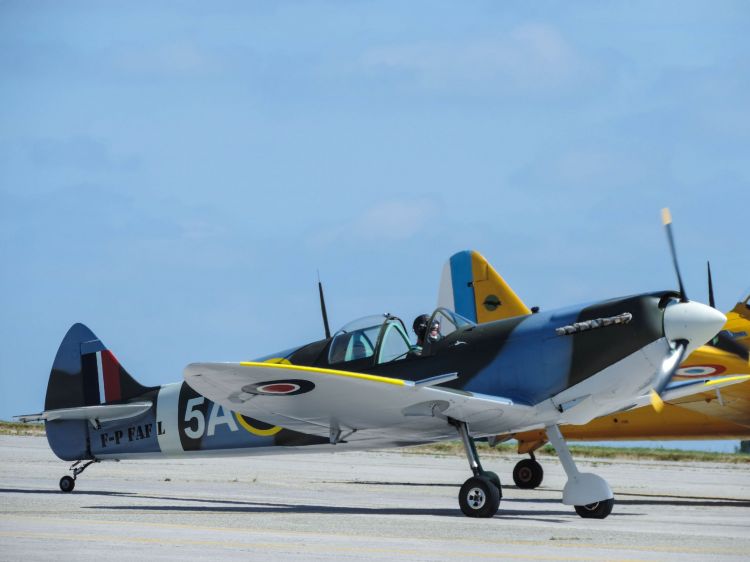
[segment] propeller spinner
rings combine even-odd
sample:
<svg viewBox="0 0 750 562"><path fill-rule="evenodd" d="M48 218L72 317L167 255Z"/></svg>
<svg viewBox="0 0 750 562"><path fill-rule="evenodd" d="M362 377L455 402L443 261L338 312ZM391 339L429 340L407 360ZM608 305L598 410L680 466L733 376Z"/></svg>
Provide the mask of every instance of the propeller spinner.
<svg viewBox="0 0 750 562"><path fill-rule="evenodd" d="M664 335L673 347L673 351L664 361L650 393L651 403L656 411L662 411L664 403L661 397L664 390L670 383L681 363L687 356L689 351L703 344L716 335L726 322L726 317L720 312L714 308L697 302L689 301L685 291L679 268L671 225L672 221L670 212L666 208L662 210L662 222L666 228L673 263L679 286L680 298L679 302L673 302L667 305L664 314Z"/></svg>

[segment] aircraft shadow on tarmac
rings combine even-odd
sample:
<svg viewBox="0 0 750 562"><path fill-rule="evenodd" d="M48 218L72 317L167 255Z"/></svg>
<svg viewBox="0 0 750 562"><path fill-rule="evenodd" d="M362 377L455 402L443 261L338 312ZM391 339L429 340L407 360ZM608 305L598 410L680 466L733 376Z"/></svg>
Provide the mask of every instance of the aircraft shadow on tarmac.
<svg viewBox="0 0 750 562"><path fill-rule="evenodd" d="M464 518L463 514L457 509L411 508L323 506L322 505L255 502L248 502L241 506L223 506L219 505L201 506L152 505L144 506L85 506L86 509L149 511L225 513L277 513L347 515L426 515L444 517ZM564 523L574 513L571 511L536 511L532 513L525 511L506 510L502 508L494 517L500 518L509 517L551 523ZM216 504L225 503L221 500L207 500L185 499L185 501L205 501ZM550 518L554 516L558 517L562 516L566 519Z"/></svg>
<svg viewBox="0 0 750 562"><path fill-rule="evenodd" d="M458 509L361 507L279 503L222 499L152 495L126 492L91 490L76 490L71 497L88 496L127 498L143 500L161 500L171 503L163 505L104 505L80 506L84 509L92 509L120 511L254 513L293 513L380 515L428 515L444 517L464 517ZM750 501L737 499L689 497L685 496L645 497L634 494L616 494L616 503L622 505L655 505L685 507L750 507ZM565 509L534 511L507 509L508 504L519 503L552 504L559 505L559 498L504 498L496 518L513 518L552 523L568 523L573 515L572 510ZM17 488L0 488L0 494L62 494L55 490L22 489ZM413 485L409 483L382 483L386 485ZM617 513L618 517L639 515L635 513L625 514ZM183 502L211 505L179 505ZM637 496L638 499L623 499L627 495ZM359 481L351 484L366 484ZM437 484L437 486L449 486L446 484Z"/></svg>
<svg viewBox="0 0 750 562"><path fill-rule="evenodd" d="M93 509L117 511L144 511L242 513L294 513L382 515L425 515L464 518L458 509L413 508L384 508L350 507L261 502L220 499L160 496L134 493L96 490L82 491L75 490L70 496L98 496L143 499L212 504L192 506L184 505L109 505L80 506L84 509ZM495 517L517 517L521 519L552 523L562 523L571 517L571 511L564 510L536 511L532 513L526 511L502 510ZM39 490L12 488L0 488L0 494L12 493L31 494L61 494L55 490ZM564 516L566 519L551 519L552 516Z"/></svg>
<svg viewBox="0 0 750 562"><path fill-rule="evenodd" d="M750 500L714 497L644 494L615 492L616 505L652 505L706 507L750 507ZM381 486L399 486L412 487L416 486L443 487L457 487L456 484L440 483L385 482L375 481L337 481L326 483ZM558 500L546 498L505 498L501 501L536 503L558 502ZM502 485L503 490L522 490L514 485ZM556 492L562 494L562 489L546 488L539 488L547 492ZM639 499L625 499L630 497Z"/></svg>
<svg viewBox="0 0 750 562"><path fill-rule="evenodd" d="M324 481L325 484L360 485L383 486L425 487L442 487L459 488L461 484L451 483L437 483L415 482L371 481L358 480L356 481ZM513 489L521 489L514 485L502 484L502 490ZM556 490L548 489L548 491L554 491Z"/></svg>

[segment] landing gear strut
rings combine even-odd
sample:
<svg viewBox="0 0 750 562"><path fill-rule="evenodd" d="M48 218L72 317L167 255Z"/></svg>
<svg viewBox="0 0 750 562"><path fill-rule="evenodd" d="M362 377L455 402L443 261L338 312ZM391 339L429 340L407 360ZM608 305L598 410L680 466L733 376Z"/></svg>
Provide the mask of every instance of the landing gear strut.
<svg viewBox="0 0 750 562"><path fill-rule="evenodd" d="M73 477L67 475L62 477L59 482L59 486L62 492L72 492L75 486L75 482L79 474L80 474L91 464L99 462L98 458L84 463L83 465L79 466L83 461L77 461L68 469L73 472Z"/></svg>
<svg viewBox="0 0 750 562"><path fill-rule="evenodd" d="M468 424L452 419L448 420L456 428L461 438L469 463L470 468L474 475L463 484L459 493L459 505L462 512L469 517L486 518L493 517L498 510L500 501L502 495L500 479L494 472L484 471L481 466L473 438L469 435Z"/></svg>
<svg viewBox="0 0 750 562"><path fill-rule="evenodd" d="M568 478L567 482L564 488L562 504L573 505L578 515L584 518L594 518L601 519L605 518L611 513L614 503L614 496L606 481L595 474L579 472L557 425L546 426L546 432L550 442L556 450Z"/></svg>
<svg viewBox="0 0 750 562"><path fill-rule="evenodd" d="M541 464L536 459L532 451L529 459L523 459L516 464L513 471L513 480L517 487L523 489L533 489L538 487L542 482L544 473Z"/></svg>

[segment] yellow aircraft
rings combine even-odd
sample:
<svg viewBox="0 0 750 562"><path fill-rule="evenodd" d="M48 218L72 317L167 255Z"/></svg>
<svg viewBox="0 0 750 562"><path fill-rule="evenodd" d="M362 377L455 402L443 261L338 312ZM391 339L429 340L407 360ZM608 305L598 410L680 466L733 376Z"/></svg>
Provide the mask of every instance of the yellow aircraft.
<svg viewBox="0 0 750 562"><path fill-rule="evenodd" d="M662 408L646 406L598 418L585 425L569 425L561 428L566 439L581 441L667 439L750 439L750 363L748 357L750 342L750 289L730 312L726 313L727 321L719 337L696 350L683 361L673 380L688 381L720 375L736 375L744 380L720 389L713 387L711 381L706 382L701 392L665 403ZM456 253L446 264L441 278L439 304L479 323L532 314L538 310L528 308L506 282L480 253L474 251ZM514 482L521 488L535 488L542 482L543 469L534 457L534 452L548 441L545 431L541 429L516 434L498 435L490 444L512 439L518 440L518 454L529 454L531 458L520 461L513 470ZM709 268L709 288L710 304L715 305Z"/></svg>

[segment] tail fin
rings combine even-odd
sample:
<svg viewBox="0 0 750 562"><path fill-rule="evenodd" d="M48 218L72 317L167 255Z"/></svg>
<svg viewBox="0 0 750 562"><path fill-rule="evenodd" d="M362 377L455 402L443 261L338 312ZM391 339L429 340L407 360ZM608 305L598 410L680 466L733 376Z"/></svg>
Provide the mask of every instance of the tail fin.
<svg viewBox="0 0 750 562"><path fill-rule="evenodd" d="M499 274L493 268L482 255L475 251L466 250L453 255L445 265L442 274L439 292L438 305L448 308L469 319L478 323L488 322L518 316L531 314L531 310L527 307Z"/></svg>
<svg viewBox="0 0 750 562"><path fill-rule="evenodd" d="M86 325L78 323L69 328L58 350L50 373L45 402L45 413L56 410L96 406L107 403L122 403L144 394L153 389L141 385L121 366L115 357ZM57 456L65 460L78 460L92 457L89 447L87 421L83 419L62 419L54 421L46 421L47 438L50 446Z"/></svg>
<svg viewBox="0 0 750 562"><path fill-rule="evenodd" d="M144 394L150 389L141 385L121 366L115 357L93 333L89 328L79 323L72 326L65 336L59 348L53 364L48 384L44 410L96 405L107 403L120 403Z"/></svg>

